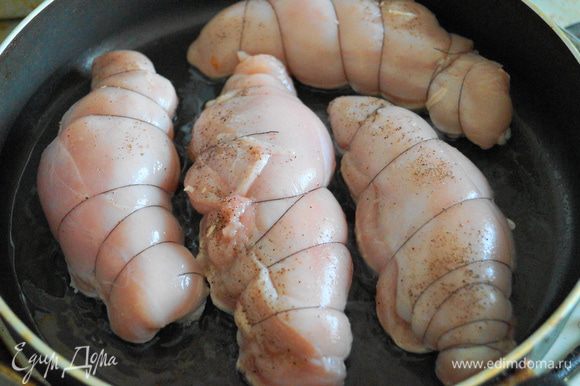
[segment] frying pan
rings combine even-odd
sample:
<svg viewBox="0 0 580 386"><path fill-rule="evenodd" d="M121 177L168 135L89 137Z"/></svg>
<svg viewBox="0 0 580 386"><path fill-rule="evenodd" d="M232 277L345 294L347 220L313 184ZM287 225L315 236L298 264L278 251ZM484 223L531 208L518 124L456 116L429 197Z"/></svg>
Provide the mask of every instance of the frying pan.
<svg viewBox="0 0 580 386"><path fill-rule="evenodd" d="M207 80L185 62L186 48L209 18L231 2L218 0L99 0L56 0L45 2L0 49L0 313L5 323L3 336L13 343L25 342L20 358L34 350L46 355L56 352L61 370L72 359L77 347L89 346L90 352L102 352L116 357L118 365L96 368L94 376L87 377L82 369L65 373L53 369L46 372L47 381L99 384L99 380L124 385L182 384L207 385L240 385L244 382L234 370L237 351L234 320L209 304L200 322L188 327L175 324L164 329L152 342L134 346L115 337L108 327L104 305L72 291L58 244L51 236L38 201L35 178L41 152L56 135L59 119L71 104L89 91L89 74L92 58L110 49L125 48L139 49L152 59L159 72L175 84L181 101L176 121L176 143L181 154L184 170L188 166L184 151L188 131L205 102L217 95L223 83ZM580 237L580 55L563 34L536 14L527 1L505 0L420 0L437 15L444 28L471 37L482 54L503 64L511 76L514 107L513 136L508 145L483 152L463 139L452 142L484 172L495 191L498 205L517 225L514 234L518 254L512 301L516 318L516 339L520 344L506 359L542 358L580 297L579 275ZM352 323L354 342L348 365L347 385L377 385L384 384L429 385L438 383L433 370L435 355L413 355L398 349L380 328L374 310L374 278L364 265L352 242L355 276L346 311ZM174 196L175 209L186 232L187 244L195 253L199 216L188 207L182 191ZM299 97L325 120L328 101L350 90L329 93L298 86ZM338 173L331 186L353 224L354 206ZM469 379L468 384L497 381L510 372L496 367Z"/></svg>

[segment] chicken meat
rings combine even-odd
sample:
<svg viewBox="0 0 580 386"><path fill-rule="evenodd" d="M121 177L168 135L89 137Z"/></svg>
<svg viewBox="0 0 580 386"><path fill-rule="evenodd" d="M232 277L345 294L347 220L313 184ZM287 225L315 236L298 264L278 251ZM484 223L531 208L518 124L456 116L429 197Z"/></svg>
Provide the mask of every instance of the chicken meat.
<svg viewBox="0 0 580 386"><path fill-rule="evenodd" d="M458 360L497 360L513 347L512 332L511 280L515 254L509 223L493 201L493 194L483 174L461 153L437 138L436 132L415 113L378 98L350 96L335 99L329 106L330 121L337 143L345 152L341 162L341 173L357 205L355 227L358 248L366 262L379 276L376 292L377 315L384 329L401 348L416 353L439 351L436 367L437 376L446 384L456 383L481 370L477 368L456 368Z"/></svg>
<svg viewBox="0 0 580 386"><path fill-rule="evenodd" d="M435 126L447 135L455 137L464 135L471 141L485 149L504 142L509 138L512 106L509 90L509 76L500 65L477 54L471 40L448 32L440 26L434 15L425 7L410 0L247 0L236 3L222 11L207 24L189 48L187 56L189 62L207 76L220 77L230 75L238 62L237 51L243 51L252 54L271 54L287 64L289 71L301 82L307 85L325 89L333 89L349 85L361 95L381 95L395 104L412 109L427 109Z"/></svg>
<svg viewBox="0 0 580 386"><path fill-rule="evenodd" d="M201 313L208 292L201 268L184 245L184 237L179 223L172 213L171 196L177 187L180 167L177 153L172 142L173 130L172 118L177 104L177 97L171 82L156 73L153 65L147 57L135 51L113 51L95 59L92 70L92 91L69 109L62 119L58 135L43 152L38 172L37 183L40 200L51 230L61 247L65 257L73 286L85 295L99 298L106 304L111 328L122 339L135 343L147 342L165 325L184 318L193 319Z"/></svg>
<svg viewBox="0 0 580 386"><path fill-rule="evenodd" d="M344 312L352 275L352 262L346 245L347 223L340 206L326 187L332 177L335 166L333 146L329 133L318 117L297 98L292 82L281 62L268 55L248 56L241 54L241 60L219 97L208 104L194 126L189 151L194 163L186 175L185 188L195 209L204 215L200 231L200 252L197 256L210 283L212 300L219 308L234 315L238 330L239 356L237 367L252 385L341 385L347 373L344 362L350 351L352 337L349 322Z"/></svg>

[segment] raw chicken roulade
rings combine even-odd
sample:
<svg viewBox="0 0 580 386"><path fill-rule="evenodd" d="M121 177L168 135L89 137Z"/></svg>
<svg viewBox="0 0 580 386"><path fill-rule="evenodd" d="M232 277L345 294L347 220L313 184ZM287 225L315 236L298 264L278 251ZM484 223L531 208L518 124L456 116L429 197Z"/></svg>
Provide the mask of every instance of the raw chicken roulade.
<svg viewBox="0 0 580 386"><path fill-rule="evenodd" d="M221 12L205 26L200 35L191 45L187 55L189 62L210 77L221 77L231 74L238 61L236 54L239 50L252 54L272 54L287 64L290 72L302 83L319 88L331 89L349 85L360 94L375 95L380 94L392 102L405 107L415 109L427 108L436 127L451 136L463 135L483 149L504 143L509 136L512 108L509 92L509 77L499 64L484 58L473 51L472 41L444 30L430 11L421 5L409 0L390 1L362 0L248 0L234 4Z"/></svg>
<svg viewBox="0 0 580 386"><path fill-rule="evenodd" d="M94 60L92 92L72 106L63 117L58 136L44 151L39 167L37 184L41 203L52 231L64 253L73 286L87 296L98 297L106 304L112 330L121 338L136 343L148 341L165 325L185 317L193 318L203 310L207 289L203 275L192 255L183 245L183 235L179 224L172 213L171 196L177 187L179 172L179 158L172 142L173 130L172 117L177 104L177 96L170 82L156 73L148 58L135 51L113 51Z"/></svg>
<svg viewBox="0 0 580 386"><path fill-rule="evenodd" d="M454 368L453 361L466 360L496 360L512 347L511 333L512 309L509 299L511 291L511 275L514 263L514 247L508 223L493 201L493 195L485 178L477 168L458 151L437 138L435 131L416 114L380 99L369 97L342 97L333 101L329 107L330 120L337 142L345 151L341 164L341 172L357 205L356 216L356 232L358 247L369 266L379 274L376 297L377 313L382 326L401 348L414 352L440 351L436 367L437 376L446 384L455 383L481 370L474 368Z"/></svg>
<svg viewBox="0 0 580 386"><path fill-rule="evenodd" d="M200 253L198 257L210 282L212 301L226 312L234 312L240 349L237 367L253 385L340 385L346 376L344 360L349 354L352 339L349 321L343 312L351 282L352 266L349 252L345 246L347 231L345 216L333 195L326 189L335 168L333 147L329 134L318 117L297 99L292 83L281 63L271 56L261 55L243 59L225 86L220 97L209 104L194 125L190 153L195 162L186 177L185 183L192 205L204 215L200 232Z"/></svg>

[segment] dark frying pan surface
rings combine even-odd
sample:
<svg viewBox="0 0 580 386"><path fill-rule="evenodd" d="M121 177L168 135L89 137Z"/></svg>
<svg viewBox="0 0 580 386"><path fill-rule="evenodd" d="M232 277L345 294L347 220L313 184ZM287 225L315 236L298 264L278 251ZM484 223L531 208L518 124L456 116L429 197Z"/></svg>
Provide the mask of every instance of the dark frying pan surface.
<svg viewBox="0 0 580 386"><path fill-rule="evenodd" d="M144 345L129 344L115 337L108 327L105 307L99 302L74 293L71 287L61 251L50 233L40 206L35 185L36 172L41 152L56 135L59 120L70 105L89 91L89 69L91 58L105 50L116 48L137 48L151 58L159 73L170 79L176 87L181 101L176 120L176 143L180 151L184 172L189 165L184 152L190 128L205 102L218 94L223 83L209 81L188 66L184 57L188 45L208 18L221 4L209 2L210 6L180 6L173 12L148 17L115 34L60 69L36 91L13 126L1 158L0 181L4 190L0 206L2 215L10 216L10 222L1 226L2 248L9 251L9 267L1 275L0 289L13 307L51 347L70 359L78 346L90 346L93 352L103 351L118 358L118 366L97 369L97 376L116 384L129 385L178 384L235 385L244 383L234 370L237 353L234 320L215 308L209 300L200 322L189 326L172 325L163 330L154 340ZM482 151L464 140L452 142L483 170L495 191L498 206L518 225L514 233L518 256L512 299L515 309L518 342L524 340L552 313L578 279L576 224L579 218L578 151L574 146L580 146L579 115L550 82L558 81L558 76L541 72L550 66L549 59L532 52L528 58L513 54L507 41L501 49L482 39L473 25L459 23L453 16L461 14L462 8L452 12L436 2L432 5L445 26L474 38L482 52L504 63L512 76L512 91L516 112L512 126L513 137L507 146ZM412 355L399 350L384 333L377 321L374 306L375 279L362 262L351 233L350 247L355 265L355 276L346 311L354 332L353 350L347 362L349 385L390 384L425 385L438 383L433 371L435 355ZM180 191L174 198L175 210L186 232L188 246L196 253L199 216L187 205L185 195ZM330 100L349 91L326 93L298 85L299 97L326 122L326 106ZM354 206L338 172L331 188L341 203L352 225L354 218ZM455 7L464 7L465 19L492 18L487 8L492 2L483 0L467 6L458 1ZM577 82L578 74L559 74ZM499 28L513 28L506 19ZM522 61L536 59L534 66ZM515 3L504 8L523 7Z"/></svg>

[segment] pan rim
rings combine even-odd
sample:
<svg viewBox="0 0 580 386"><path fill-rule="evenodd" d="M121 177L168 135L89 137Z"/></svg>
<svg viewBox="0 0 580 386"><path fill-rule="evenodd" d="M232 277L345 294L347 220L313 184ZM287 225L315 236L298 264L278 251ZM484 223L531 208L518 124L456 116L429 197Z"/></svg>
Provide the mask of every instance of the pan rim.
<svg viewBox="0 0 580 386"><path fill-rule="evenodd" d="M564 300L542 325L508 354L503 357L506 362L516 362L531 352L535 346L565 323L574 309L580 302L580 279ZM70 362L60 354L53 349L26 325L12 310L0 294L0 317L23 339L29 343L39 353L46 356L55 355L60 363L66 367L70 367ZM580 51L562 29L535 4L530 0L520 0L548 25L556 35L560 38L576 60L580 63ZM0 57L4 55L12 43L31 21L57 0L45 0L16 26L0 45ZM505 372L505 368L493 367L480 372L459 384L461 386L479 385L496 377ZM110 384L94 376L86 373L80 369L73 369L68 373L80 382L90 386L101 386ZM6 338L0 333L0 337L7 345Z"/></svg>
<svg viewBox="0 0 580 386"><path fill-rule="evenodd" d="M45 0L34 9L13 29L0 44L0 56L2 56L7 49L11 44L14 39L20 34L31 21L35 18L46 8L57 0Z"/></svg>
<svg viewBox="0 0 580 386"><path fill-rule="evenodd" d="M76 368L64 357L45 342L20 319L7 304L0 294L0 324L4 321L23 339L32 346L35 351L46 357L53 355L56 359L63 367L68 368L67 372L74 378L80 382L90 386L108 386L110 384L80 369ZM44 0L13 29L0 45L0 57L5 54L12 43L27 26L34 19L56 0ZM7 330L1 329L0 336L4 344L11 351L7 339L14 339Z"/></svg>
<svg viewBox="0 0 580 386"><path fill-rule="evenodd" d="M519 0L527 6L548 25L565 44L576 60L580 63L580 50L563 30L563 29L556 24L553 20L534 3L530 0Z"/></svg>

